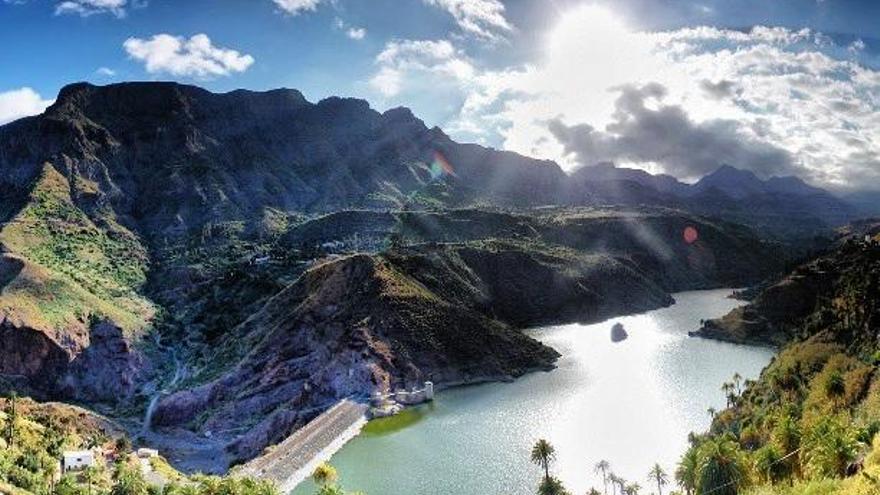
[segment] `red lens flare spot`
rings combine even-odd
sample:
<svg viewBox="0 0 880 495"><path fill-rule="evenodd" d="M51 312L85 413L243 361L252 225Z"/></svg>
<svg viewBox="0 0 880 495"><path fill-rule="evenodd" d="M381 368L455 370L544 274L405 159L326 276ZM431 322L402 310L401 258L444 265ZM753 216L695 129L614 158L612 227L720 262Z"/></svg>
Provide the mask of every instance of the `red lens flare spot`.
<svg viewBox="0 0 880 495"><path fill-rule="evenodd" d="M688 244L692 244L697 241L698 237L698 231L693 227L689 226L684 229L683 234L684 241Z"/></svg>

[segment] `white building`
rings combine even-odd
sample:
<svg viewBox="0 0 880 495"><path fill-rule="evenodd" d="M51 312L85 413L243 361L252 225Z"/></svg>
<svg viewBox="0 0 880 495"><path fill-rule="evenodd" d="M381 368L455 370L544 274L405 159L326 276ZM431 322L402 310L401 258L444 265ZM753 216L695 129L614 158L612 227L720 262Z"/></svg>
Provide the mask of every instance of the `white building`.
<svg viewBox="0 0 880 495"><path fill-rule="evenodd" d="M154 449L146 448L139 448L137 451L137 455L139 458L146 459L157 457L159 456L158 450Z"/></svg>
<svg viewBox="0 0 880 495"><path fill-rule="evenodd" d="M92 451L86 450L82 451L67 451L63 452L62 461L62 468L64 472L75 470L79 470L96 465L95 464L95 457Z"/></svg>

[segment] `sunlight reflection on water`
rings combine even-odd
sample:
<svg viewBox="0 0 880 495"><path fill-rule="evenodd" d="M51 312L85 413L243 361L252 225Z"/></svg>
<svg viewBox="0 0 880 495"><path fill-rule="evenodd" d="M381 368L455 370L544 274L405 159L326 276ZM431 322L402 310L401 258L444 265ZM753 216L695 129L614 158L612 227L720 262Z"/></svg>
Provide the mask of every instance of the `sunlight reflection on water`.
<svg viewBox="0 0 880 495"><path fill-rule="evenodd" d="M454 389L439 394L430 411L412 425L381 436L362 435L348 444L332 460L342 475L341 481L348 490L362 490L371 495L466 494L532 494L540 477L538 468L529 463L529 450L536 438L545 437L557 448L557 460L552 469L573 493L583 493L590 486L602 487L591 466L601 459L608 459L616 473L644 485L649 467L658 461L670 473L686 446L687 433L705 429L710 421L706 408L725 406L720 386L736 372L754 379L772 356L771 350L689 338L686 333L699 327L699 319L721 316L741 303L728 298L729 290L677 293L677 305L641 315L617 318L593 325L572 324L535 330L530 333L562 353L558 368L550 373L533 373L509 384L490 384ZM610 342L610 327L615 322L622 322L630 337L619 344ZM312 493L314 487L305 482L294 494Z"/></svg>

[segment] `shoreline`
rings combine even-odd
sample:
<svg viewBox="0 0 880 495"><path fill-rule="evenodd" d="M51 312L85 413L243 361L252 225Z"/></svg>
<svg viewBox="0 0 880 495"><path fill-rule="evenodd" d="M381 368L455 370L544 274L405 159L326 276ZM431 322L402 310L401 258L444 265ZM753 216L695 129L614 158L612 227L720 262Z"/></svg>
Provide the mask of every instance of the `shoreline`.
<svg viewBox="0 0 880 495"><path fill-rule="evenodd" d="M528 471L528 461L510 454L530 447L528 439L548 436L569 452L578 452L584 440L604 433L586 433L581 419L588 417L598 421L615 421L619 414L586 416L597 398L616 398L621 389L609 384L620 379L620 374L603 375L601 379L589 378L607 366L615 366L616 359L650 355L666 356L665 339L648 338L669 332L683 345L672 348L681 355L697 356L696 365L714 364L707 374L694 375L676 358L661 376L670 376L670 383L680 384L679 377L691 377L702 397L710 397L685 415L675 414L669 430L683 443L687 432L704 427L704 405L718 405L711 400L721 400L717 385L736 371L756 377L772 357L752 346L725 346L717 352L729 358L716 361L714 355L689 353L716 348L687 337L687 329L698 327L695 315L717 315L709 310L717 305L723 308L735 301L727 301L727 289L708 297L698 294L705 291L685 291L679 302L689 302L690 306L667 313L657 320L664 325L654 330L654 319L636 317L645 327L633 326L633 344L616 347L608 342L607 330L615 319L605 320L586 328L575 326L551 330L547 337L560 346L565 358L558 363L559 380L541 372L522 383L491 385L485 390L438 395L439 409L425 408L414 414L414 421L397 424L381 425L377 434L371 434L369 425L360 435L364 438L345 446L333 461L340 474L341 484L347 488L391 495L404 495L408 493L486 493L484 484L478 482L427 480L432 477L453 479L463 464L455 457L459 445L468 448L468 455L491 456L493 469L501 472L512 466L523 466L522 471ZM542 418L534 415L533 394L552 396L558 392L549 384L558 384L571 391L564 412L544 403L544 419L558 413L560 424L565 425L567 433L553 437ZM646 466L657 460L672 466L680 453L667 454L678 447L664 443L663 447L651 447L659 451L642 460L638 456L628 457L623 469L633 470L631 465ZM584 484L581 466L564 466L560 472L577 485ZM587 455L608 456L619 463L622 455L616 448L589 448ZM657 400L667 405L675 401L669 393L658 399L636 388L628 390L652 404ZM396 465L383 468L382 453L384 448L396 449L391 457ZM624 373L625 383L644 383L641 373ZM637 407L619 412L622 417L633 420L640 415ZM486 439L481 432L491 428L504 438ZM519 474L492 475L500 480L518 480ZM533 493L524 481L521 490L510 490L518 495ZM295 494L308 493L311 484L300 486ZM481 413L481 420L469 422L466 417ZM500 456L495 449L503 445L508 453ZM730 372L714 373L720 367L729 367ZM534 388L540 384L548 385L542 393ZM510 414L525 413L512 421ZM575 493L582 493L586 488L577 486ZM596 354L603 354L607 359L596 359ZM434 459L435 454L449 459ZM646 429L643 421L637 429ZM583 346L569 346L570 341ZM581 390L587 394L577 399Z"/></svg>
<svg viewBox="0 0 880 495"><path fill-rule="evenodd" d="M540 342L540 330L550 327L573 324L589 325L617 318L642 314L673 306L678 302L674 296L677 292L668 293L669 300L661 304L655 304L637 308L629 308L619 312L614 311L602 312L589 318L549 318L543 323L520 327L516 330ZM539 365L520 370L516 374L494 375L473 375L446 381L434 382L435 390L439 392L455 388L481 385L493 383L511 383L528 374L539 372L549 372L558 368L557 360L560 356L558 354L551 364ZM328 459L346 443L356 436L361 429L354 431L346 430L340 433L339 441L335 440L328 442L327 447L334 446L333 450L329 452L318 452L313 458ZM261 455L236 468L236 466L222 471L233 475L244 466L251 464L267 455L265 450ZM279 448L289 439L308 427L308 424L291 433L286 439L266 447L273 450ZM295 477L299 479L294 485L295 487L312 473L309 471L304 473L300 472ZM180 466L189 464L181 457L175 456L173 464ZM318 415L312 422L329 412L336 406L330 406ZM714 290L718 287L691 289L683 292ZM218 439L213 439L213 448L217 448ZM199 438L196 443L204 443L203 439ZM366 418L360 428L368 421ZM189 453L180 453L185 457ZM212 447L204 446L210 451ZM306 468L302 467L300 471Z"/></svg>
<svg viewBox="0 0 880 495"><path fill-rule="evenodd" d="M351 440L358 436L368 421L365 416L363 419L357 422L344 431L329 445L315 456L305 465L291 475L285 483L279 485L279 490L285 494L291 492L304 481L309 478L317 467L322 463L328 461Z"/></svg>

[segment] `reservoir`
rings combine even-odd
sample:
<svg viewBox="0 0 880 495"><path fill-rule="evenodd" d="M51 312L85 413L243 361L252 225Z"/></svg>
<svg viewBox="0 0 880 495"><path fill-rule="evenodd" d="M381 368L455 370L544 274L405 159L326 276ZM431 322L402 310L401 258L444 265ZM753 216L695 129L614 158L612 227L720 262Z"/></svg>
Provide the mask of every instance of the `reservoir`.
<svg viewBox="0 0 880 495"><path fill-rule="evenodd" d="M689 337L686 332L698 329L700 320L722 316L743 302L730 299L731 289L677 293L673 306L638 315L616 318L592 325L570 324L529 330L530 334L562 353L556 370L529 374L511 383L495 383L457 388L438 393L433 403L406 411L400 416L368 424L364 431L333 456L331 462L339 471L341 484L349 491L361 490L368 495L534 495L542 473L528 458L534 441L545 437L556 449L556 460L551 469L571 493L584 493L591 485L602 491L602 480L592 469L599 460L608 460L616 474L643 486L646 493L656 489L647 479L648 471L656 461L671 475L679 458L687 446L688 432L705 430L710 422L708 408L723 409L726 400L720 386L737 372L745 378L756 378L773 356L772 349L737 345ZM620 322L629 336L616 344L610 338L612 324ZM312 494L316 488L310 481L300 484L293 495Z"/></svg>

